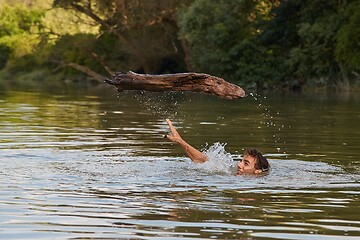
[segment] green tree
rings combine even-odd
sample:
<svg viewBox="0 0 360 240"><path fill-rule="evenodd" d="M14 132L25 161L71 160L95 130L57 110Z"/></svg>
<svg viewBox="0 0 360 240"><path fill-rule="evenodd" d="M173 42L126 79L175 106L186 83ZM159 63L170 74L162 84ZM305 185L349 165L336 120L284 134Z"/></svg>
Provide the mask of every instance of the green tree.
<svg viewBox="0 0 360 240"><path fill-rule="evenodd" d="M306 79L311 84L325 84L338 80L340 68L335 59L334 52L336 41L336 33L340 26L342 16L339 10L342 4L340 1L330 1L314 0L312 1L301 1L300 6L299 15L300 21L297 25L297 33L299 37L299 42L292 47L290 51L289 63L295 70L292 77Z"/></svg>
<svg viewBox="0 0 360 240"><path fill-rule="evenodd" d="M277 41L275 34L270 34L270 41L281 50L282 59L287 59L286 64L289 71L286 79L295 80L300 84L317 85L334 85L344 90L349 89L349 80L355 76L350 73L357 70L359 65L357 56L359 52L359 48L356 39L359 39L358 21L359 9L359 0L347 1L343 0L339 1L331 0L327 1L319 0L306 1L294 0L282 1L278 8L272 9L276 17L268 25L265 31L269 33L276 33L279 37ZM280 23L280 29L274 26L276 23Z"/></svg>
<svg viewBox="0 0 360 240"><path fill-rule="evenodd" d="M112 0L103 1L77 0L79 1L59 0L55 0L54 6L70 9L85 14L100 25L102 41L110 41L113 45L106 48L112 48L119 49L118 53L124 53L124 56L112 56L118 59L127 60L127 68L121 69L122 64L118 67L113 68L107 63L109 69L126 71L130 69L148 73L158 73L164 71L162 67L164 61L170 60L176 63L182 70L183 60L183 54L180 42L177 38L177 30L176 15L177 7L183 2L177 0L159 1L155 0L139 1L128 1L124 0L110 1ZM113 61L109 57L99 52L96 54L103 59L102 63ZM115 36L118 41L113 41Z"/></svg>
<svg viewBox="0 0 360 240"><path fill-rule="evenodd" d="M280 66L279 58L274 55L274 51L262 45L259 37L263 30L262 28L263 22L271 19L270 11L277 1L263 1L241 0L228 1L224 0L195 0L192 4L179 15L180 35L187 44L192 66L195 70L199 71L208 72L212 74L219 75L231 81L246 84L255 83L259 87L267 84L271 84L276 80L280 81L282 77L282 70Z"/></svg>
<svg viewBox="0 0 360 240"><path fill-rule="evenodd" d="M262 1L238 0L234 1L196 0L189 7L179 14L180 37L187 43L185 49L188 53L191 65L196 71L203 71L222 76L233 81L243 83L254 83L258 86L285 85L299 87L305 84L314 85L321 85L334 84L345 90L349 88L348 80L358 75L359 63L359 0L328 0L305 0Z"/></svg>
<svg viewBox="0 0 360 240"><path fill-rule="evenodd" d="M360 72L360 27L360 1L354 1L346 7L344 12L345 18L337 33L336 38L337 46L336 44L335 55L337 60L340 64L343 71L346 71L346 74L358 76L359 78Z"/></svg>
<svg viewBox="0 0 360 240"><path fill-rule="evenodd" d="M0 54L2 57L2 62L1 66L5 67L6 62L10 59L17 59L23 57L29 56L33 53L34 49L39 43L39 37L41 34L44 26L42 24L42 19L45 13L36 9L29 9L22 5L11 6L7 5L0 6L0 46L2 46L0 49Z"/></svg>

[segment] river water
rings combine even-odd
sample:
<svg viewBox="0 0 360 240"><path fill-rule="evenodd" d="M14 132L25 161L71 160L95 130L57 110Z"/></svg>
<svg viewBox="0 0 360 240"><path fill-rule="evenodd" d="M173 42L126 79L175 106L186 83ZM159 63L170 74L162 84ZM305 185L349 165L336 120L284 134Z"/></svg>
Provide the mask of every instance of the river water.
<svg viewBox="0 0 360 240"><path fill-rule="evenodd" d="M139 92L129 92L117 93L115 89L107 86L87 87L66 85L49 88L0 88L0 238L9 239L304 239L360 239L360 208L359 204L360 184L360 100L359 93L337 94L252 94L242 100L234 101L222 100L210 95L183 93L171 93L159 94ZM269 160L272 169L266 176L234 176L227 169L228 162L240 160L244 148L257 147ZM193 164L178 147L162 137L169 130L164 120L168 117L172 119L176 128L190 144L215 156L209 164Z"/></svg>

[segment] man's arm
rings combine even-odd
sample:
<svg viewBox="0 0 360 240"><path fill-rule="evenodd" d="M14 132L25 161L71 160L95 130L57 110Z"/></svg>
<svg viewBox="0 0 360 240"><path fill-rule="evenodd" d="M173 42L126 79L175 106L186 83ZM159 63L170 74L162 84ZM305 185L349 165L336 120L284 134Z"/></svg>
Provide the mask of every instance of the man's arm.
<svg viewBox="0 0 360 240"><path fill-rule="evenodd" d="M203 163L208 160L207 156L187 143L187 142L182 139L180 135L174 127L169 119L166 119L166 121L170 128L171 134L172 135L166 135L165 137L171 141L175 143L178 143L184 150L187 156L193 161L197 163Z"/></svg>

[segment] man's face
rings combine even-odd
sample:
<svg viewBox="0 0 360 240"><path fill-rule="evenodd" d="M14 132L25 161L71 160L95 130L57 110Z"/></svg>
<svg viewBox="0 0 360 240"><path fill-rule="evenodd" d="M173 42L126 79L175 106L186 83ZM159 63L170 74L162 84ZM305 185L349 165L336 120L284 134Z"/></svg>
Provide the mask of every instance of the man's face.
<svg viewBox="0 0 360 240"><path fill-rule="evenodd" d="M260 173L263 171L256 169L255 168L256 158L248 155L244 155L242 161L238 163L238 167L237 172L238 175L245 174L255 174Z"/></svg>

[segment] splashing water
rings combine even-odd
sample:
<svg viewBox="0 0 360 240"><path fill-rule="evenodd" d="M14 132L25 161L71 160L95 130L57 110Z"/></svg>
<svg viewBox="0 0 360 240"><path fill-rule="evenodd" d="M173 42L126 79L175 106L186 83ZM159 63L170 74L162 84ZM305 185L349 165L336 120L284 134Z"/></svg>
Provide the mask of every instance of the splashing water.
<svg viewBox="0 0 360 240"><path fill-rule="evenodd" d="M233 161L232 155L225 150L226 143L222 143L216 142L218 143L215 143L206 150L203 153L208 157L208 161L203 164L198 164L197 167L202 170L204 170L209 173L230 174L236 174L236 162Z"/></svg>
<svg viewBox="0 0 360 240"><path fill-rule="evenodd" d="M151 92L139 91L135 96L136 100L138 101L142 108L146 110L150 115L157 116L161 118L174 118L178 113L178 103L184 101L184 93L180 92L167 92L163 93Z"/></svg>
<svg viewBox="0 0 360 240"><path fill-rule="evenodd" d="M260 124L263 125L271 131L273 132L272 136L272 140L276 146L276 148L277 152L281 152L286 153L287 149L287 148L282 145L287 143L286 142L281 136L281 133L283 129L292 127L290 125L286 126L284 124L280 124L276 123L278 118L280 117L280 112L278 111L275 113L271 111L270 107L265 105L262 101L268 97L264 96L262 97L258 94L250 93L249 95L258 103L257 108L263 111L260 115L262 119L262 121L260 121Z"/></svg>

